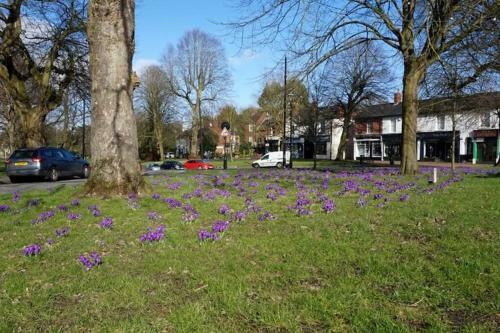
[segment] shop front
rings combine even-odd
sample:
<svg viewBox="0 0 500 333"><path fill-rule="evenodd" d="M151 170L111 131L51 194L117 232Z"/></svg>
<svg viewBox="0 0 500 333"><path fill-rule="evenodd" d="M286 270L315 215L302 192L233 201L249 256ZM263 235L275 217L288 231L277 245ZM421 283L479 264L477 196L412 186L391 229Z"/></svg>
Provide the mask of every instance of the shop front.
<svg viewBox="0 0 500 333"><path fill-rule="evenodd" d="M500 140L499 137L498 130L475 130L471 139L468 144L472 146L473 156L474 162L494 162L497 160L499 153L499 149L498 145Z"/></svg>
<svg viewBox="0 0 500 333"><path fill-rule="evenodd" d="M441 131L439 132L425 132L417 133L417 146L418 150L417 153L419 160L430 161L450 161L452 152L452 131ZM460 135L459 131L456 131L455 140L455 160L458 161L460 156Z"/></svg>

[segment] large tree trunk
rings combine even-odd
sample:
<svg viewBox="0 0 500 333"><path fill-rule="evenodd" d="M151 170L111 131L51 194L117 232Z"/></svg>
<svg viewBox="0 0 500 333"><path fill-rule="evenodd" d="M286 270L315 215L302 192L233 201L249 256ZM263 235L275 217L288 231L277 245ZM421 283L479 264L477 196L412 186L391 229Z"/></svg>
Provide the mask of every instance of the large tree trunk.
<svg viewBox="0 0 500 333"><path fill-rule="evenodd" d="M160 156L160 160L163 161L164 159L164 143L162 127L163 125L161 121L161 118L156 116L155 123L155 134L158 148Z"/></svg>
<svg viewBox="0 0 500 333"><path fill-rule="evenodd" d="M417 173L418 169L416 154L416 135L417 127L418 105L418 86L422 73L407 69L408 65L405 63L405 71L403 81L403 99L402 103L403 115L402 144L401 164L400 169L402 174L413 175Z"/></svg>
<svg viewBox="0 0 500 333"><path fill-rule="evenodd" d="M142 192L145 187L138 160L138 148L137 131L132 102L133 85L132 74L132 60L134 49L134 0L91 0L89 4L89 12L88 33L90 49L92 112L91 143L92 165L91 175L85 186L86 193L92 195L119 195L131 192Z"/></svg>
<svg viewBox="0 0 500 333"><path fill-rule="evenodd" d="M192 114L192 128L191 135L190 152L189 157L190 159L194 159L199 158L199 156L198 149L199 151L198 142L198 138L200 126L200 123L201 119L198 119L199 112L198 109L200 107L198 103L193 107Z"/></svg>
<svg viewBox="0 0 500 333"><path fill-rule="evenodd" d="M351 124L351 117L349 113L349 116L345 115L342 127L342 131L339 143L339 145L336 158L335 160L339 161L343 161L345 153L347 146L349 132L349 128Z"/></svg>
<svg viewBox="0 0 500 333"><path fill-rule="evenodd" d="M29 107L16 103L14 107L17 115L19 115L18 121L19 119L20 143L19 141L21 147L34 148L39 147L45 145L44 126L45 119L47 112L41 110L37 108L29 109Z"/></svg>

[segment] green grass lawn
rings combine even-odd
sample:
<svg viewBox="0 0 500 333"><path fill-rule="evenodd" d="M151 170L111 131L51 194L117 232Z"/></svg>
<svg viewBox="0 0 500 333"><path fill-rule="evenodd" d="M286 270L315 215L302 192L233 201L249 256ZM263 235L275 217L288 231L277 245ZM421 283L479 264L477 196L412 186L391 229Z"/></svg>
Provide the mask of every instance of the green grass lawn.
<svg viewBox="0 0 500 333"><path fill-rule="evenodd" d="M379 332L446 331L491 332L499 330L500 278L499 265L500 177L469 174L458 182L444 183L449 175L440 176L442 187L428 194L427 175L403 177L380 171L355 174L278 170L248 170L225 173L221 171L174 173L149 179L152 187L162 198L157 200L148 195L137 200L80 198L80 206L71 207L71 199L79 197L80 187L61 187L52 191L21 193L20 201L13 203L10 195L0 195L0 203L10 206L0 217L0 331L103 331L136 332L170 331L183 332L310 332L325 331L348 332ZM223 219L233 220L217 241L198 241L198 232ZM174 198L195 208L200 217L191 222L183 222L183 208L169 208L163 198ZM166 237L159 242L141 243L138 237L164 223ZM97 251L104 262L87 271L79 261L79 255ZM260 212L247 211L243 222L234 221L233 214L245 210L247 196L253 198L254 205L263 208ZM300 215L288 206L295 205L298 193L306 200L305 207L312 215ZM29 257L22 256L23 247L34 243L42 245L41 255ZM317 192L336 202L336 211L326 214ZM50 209L56 214L43 223L32 225L32 220ZM106 215L113 218L113 228L107 231L98 225ZM65 237L56 237L55 230L68 226L70 231ZM226 203L233 211L227 215L219 215L219 208ZM102 215L93 217L89 205L97 205ZM161 214L162 220L148 220L148 212ZM68 221L69 212L81 214L80 220ZM258 221L267 211L276 218ZM70 211L58 212L57 205L66 204ZM28 205L34 199L39 199L40 205ZM268 198L269 193L278 195L274 201ZM46 243L49 237L55 241L51 246ZM240 198L238 187L246 190ZM382 199L373 199L376 194L384 195Z"/></svg>

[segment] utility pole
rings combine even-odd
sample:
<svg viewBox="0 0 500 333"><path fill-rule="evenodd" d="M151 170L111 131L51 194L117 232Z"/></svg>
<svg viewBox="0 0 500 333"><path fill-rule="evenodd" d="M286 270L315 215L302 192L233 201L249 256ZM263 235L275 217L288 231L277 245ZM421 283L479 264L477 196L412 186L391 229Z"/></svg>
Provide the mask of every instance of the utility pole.
<svg viewBox="0 0 500 333"><path fill-rule="evenodd" d="M283 136L282 140L283 148L283 166L285 169L286 165L286 119L287 99L287 58L285 55L284 72L284 86L283 107L283 113L284 111L283 120Z"/></svg>

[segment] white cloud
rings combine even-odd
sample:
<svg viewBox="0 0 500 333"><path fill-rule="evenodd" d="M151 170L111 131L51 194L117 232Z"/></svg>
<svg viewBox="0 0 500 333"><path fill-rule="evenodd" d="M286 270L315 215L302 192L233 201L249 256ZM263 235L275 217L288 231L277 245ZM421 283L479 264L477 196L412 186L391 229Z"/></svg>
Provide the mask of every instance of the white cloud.
<svg viewBox="0 0 500 333"><path fill-rule="evenodd" d="M160 65L160 62L157 60L155 59L141 58L140 59L134 60L133 63L133 70L137 72L137 73L141 73L146 67L153 65Z"/></svg>
<svg viewBox="0 0 500 333"><path fill-rule="evenodd" d="M250 49L244 49L243 51L238 53L237 55L229 57L228 61L231 66L240 66L246 64L251 61L257 59L262 55Z"/></svg>

